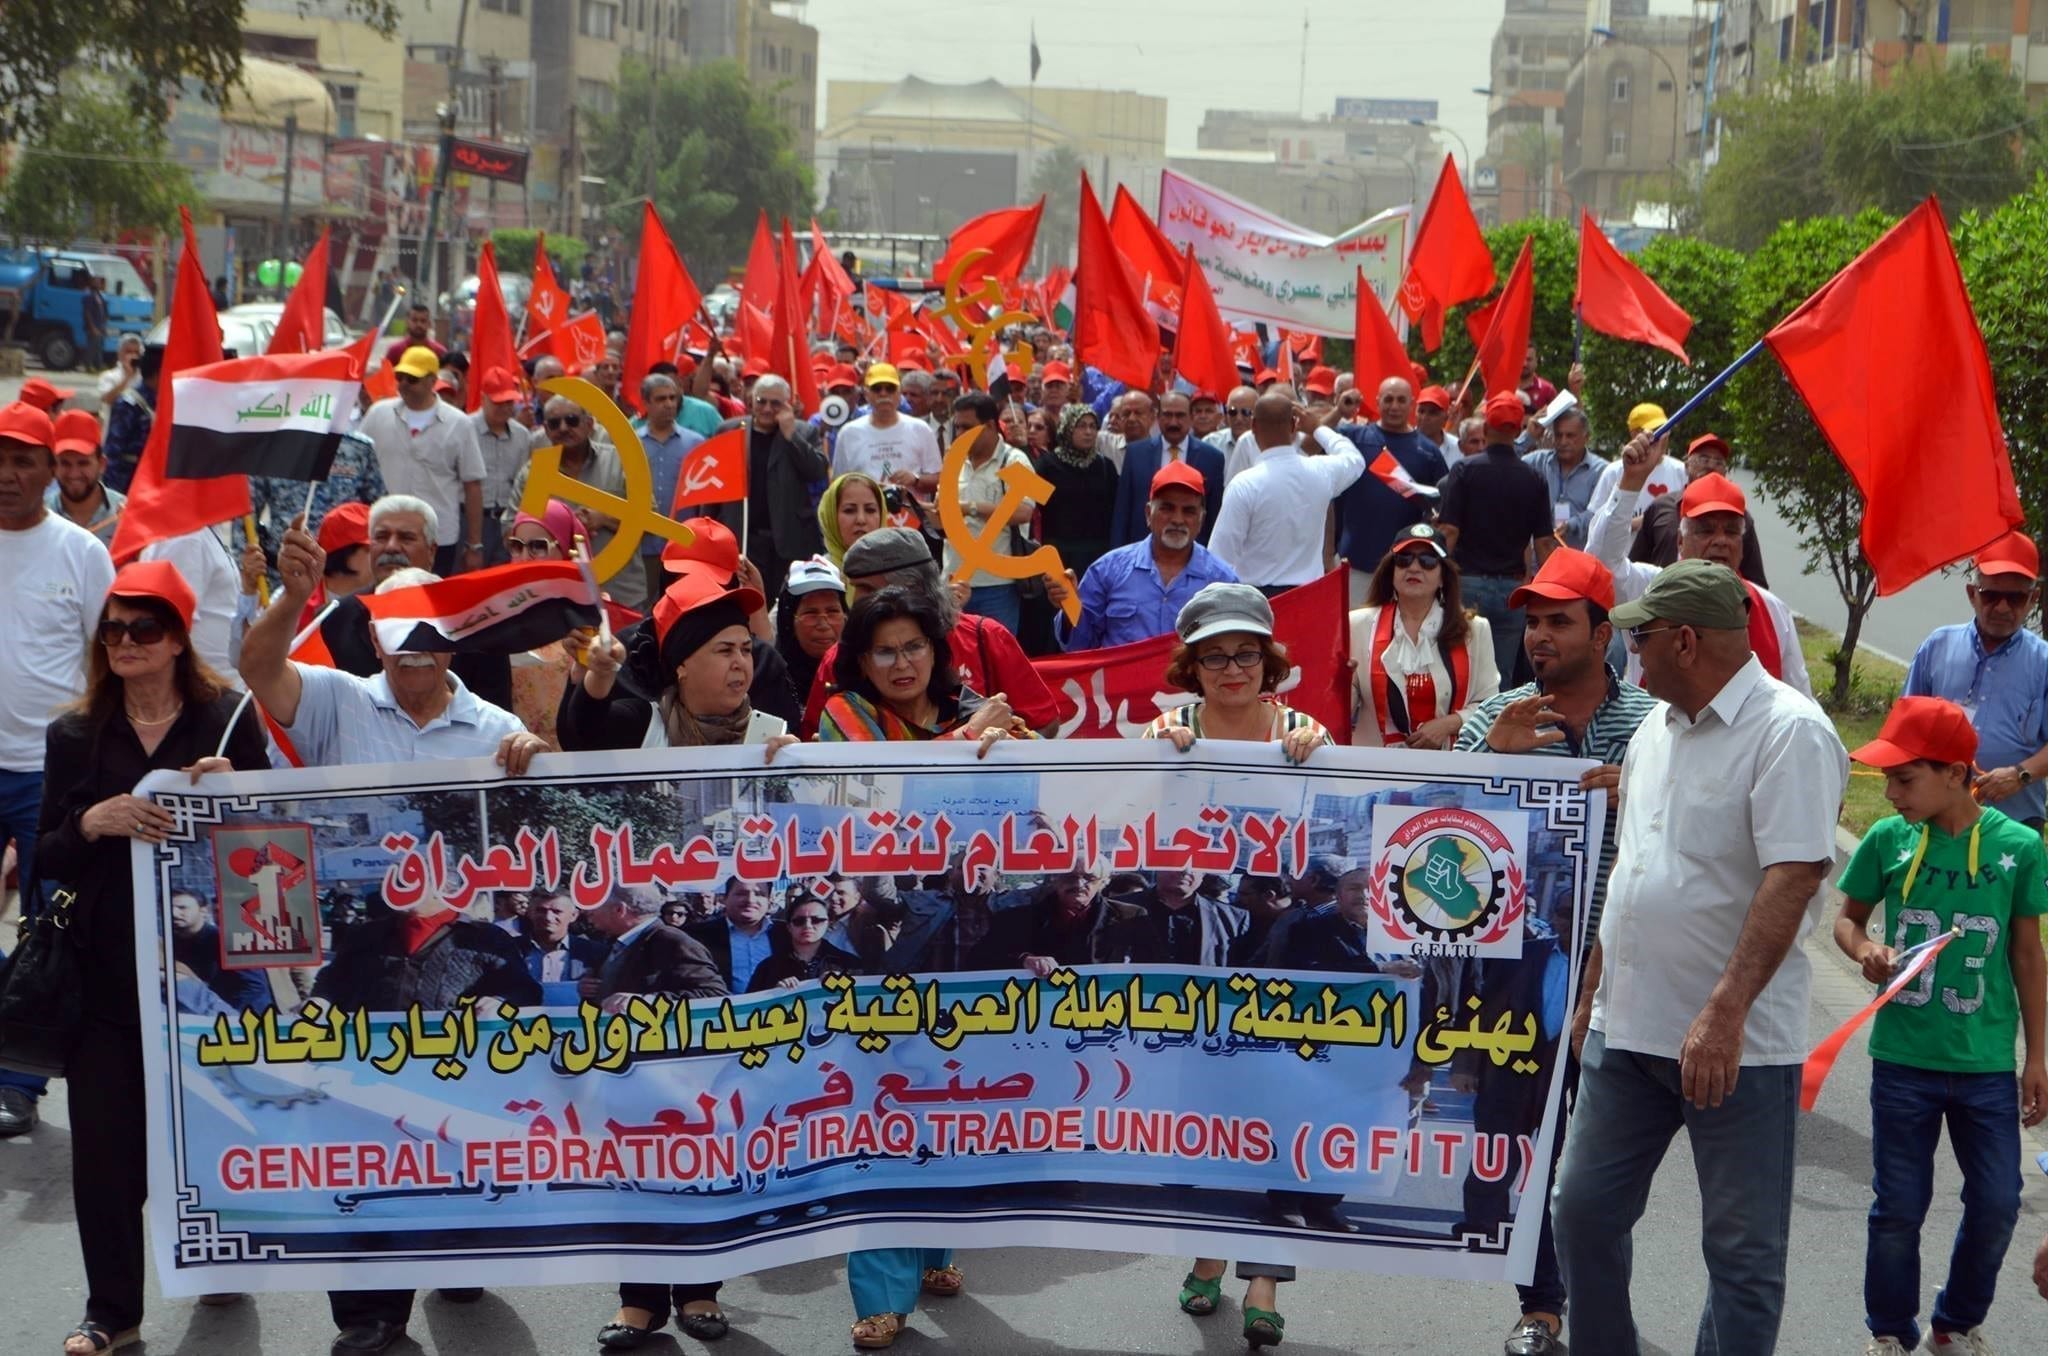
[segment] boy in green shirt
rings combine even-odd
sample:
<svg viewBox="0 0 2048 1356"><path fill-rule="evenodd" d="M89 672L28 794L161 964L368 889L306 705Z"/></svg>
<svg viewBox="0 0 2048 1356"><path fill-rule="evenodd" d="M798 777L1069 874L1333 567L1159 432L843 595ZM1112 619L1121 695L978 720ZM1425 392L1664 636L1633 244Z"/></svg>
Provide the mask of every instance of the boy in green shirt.
<svg viewBox="0 0 2048 1356"><path fill-rule="evenodd" d="M1865 1285L1867 1356L1902 1356L1919 1346L1919 1236L1933 1190L1933 1163L1944 1118L1964 1179L1962 1220L1955 1237L1946 1286L1935 1297L1928 1351L1982 1355L1992 1350L1981 1332L2021 1204L2019 1124L2036 1125L2048 1116L2048 1071L2043 1064L2044 960L2038 918L2048 910L2048 860L2040 833L1973 799L1971 774L1978 738L1961 706L1917 695L1896 702L1876 740L1851 753L1852 759L1885 771L1887 799L1899 813L1871 827L1838 883L1846 899L1833 931L1836 942L1874 984L1890 982L1901 951L1956 928L1961 934L1876 1014L1869 1039L1875 1198L1869 1214ZM1881 901L1888 945L1869 938L1866 924ZM2014 1076L2014 1028L2024 1031L2026 1056L2017 1081Z"/></svg>

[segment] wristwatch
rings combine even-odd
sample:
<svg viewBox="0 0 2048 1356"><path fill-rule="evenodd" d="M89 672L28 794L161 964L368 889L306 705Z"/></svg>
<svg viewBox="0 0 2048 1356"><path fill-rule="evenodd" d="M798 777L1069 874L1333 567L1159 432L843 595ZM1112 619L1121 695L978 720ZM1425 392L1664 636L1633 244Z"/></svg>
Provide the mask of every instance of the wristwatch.
<svg viewBox="0 0 2048 1356"><path fill-rule="evenodd" d="M2023 788L2028 785L2035 779L2033 773L2022 765L2016 768L2020 784Z"/></svg>
<svg viewBox="0 0 2048 1356"><path fill-rule="evenodd" d="M466 544L466 549L480 551L484 549L484 542L471 542Z"/></svg>

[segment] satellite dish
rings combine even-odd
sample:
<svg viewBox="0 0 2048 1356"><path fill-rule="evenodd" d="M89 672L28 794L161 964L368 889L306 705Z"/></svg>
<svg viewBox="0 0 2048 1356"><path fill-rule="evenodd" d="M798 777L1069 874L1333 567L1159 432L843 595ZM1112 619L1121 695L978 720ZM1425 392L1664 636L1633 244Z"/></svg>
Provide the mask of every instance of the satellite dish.
<svg viewBox="0 0 2048 1356"><path fill-rule="evenodd" d="M852 415L852 407L844 397L834 394L826 397L820 404L820 418L826 426L836 429L848 422Z"/></svg>

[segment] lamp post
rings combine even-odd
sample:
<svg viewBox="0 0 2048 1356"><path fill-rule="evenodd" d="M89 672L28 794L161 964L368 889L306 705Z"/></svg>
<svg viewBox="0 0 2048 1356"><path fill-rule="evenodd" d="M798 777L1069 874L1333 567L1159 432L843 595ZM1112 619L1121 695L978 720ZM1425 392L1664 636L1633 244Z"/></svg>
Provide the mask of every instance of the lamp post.
<svg viewBox="0 0 2048 1356"><path fill-rule="evenodd" d="M1677 183L1679 166L1678 154L1683 88L1673 67L1663 55L1647 44L1621 36L1609 26L1594 26L1590 32L1610 43L1636 48L1648 54L1661 66L1672 81L1674 103L1670 155L1668 163L1670 175L1668 210L1675 209L1678 196Z"/></svg>
<svg viewBox="0 0 2048 1356"><path fill-rule="evenodd" d="M1406 121L1412 126L1443 132L1451 136L1458 144L1464 158L1465 171L1468 177L1472 173L1473 163L1467 144L1462 136L1453 129L1439 122L1418 118L1411 118Z"/></svg>
<svg viewBox="0 0 2048 1356"><path fill-rule="evenodd" d="M292 198L294 182L295 145L299 127L297 109L300 105L315 101L309 95L283 101L286 112L284 123L285 142L280 221L280 243L278 254L281 261L294 257L291 232Z"/></svg>
<svg viewBox="0 0 2048 1356"><path fill-rule="evenodd" d="M1473 92L1488 98L1501 97L1506 105L1536 108L1539 112L1538 131L1540 178L1541 187L1539 205L1542 214L1547 220L1552 214L1552 195L1545 110L1542 105L1528 103L1525 94L1499 95L1490 87L1473 87ZM1526 210L1526 189L1524 205Z"/></svg>

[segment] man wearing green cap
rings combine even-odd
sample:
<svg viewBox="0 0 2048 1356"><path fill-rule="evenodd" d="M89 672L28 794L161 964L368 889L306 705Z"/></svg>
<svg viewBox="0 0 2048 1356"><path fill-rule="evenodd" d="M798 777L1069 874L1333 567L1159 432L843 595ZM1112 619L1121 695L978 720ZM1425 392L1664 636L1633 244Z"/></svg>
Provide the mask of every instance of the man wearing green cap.
<svg viewBox="0 0 2048 1356"><path fill-rule="evenodd" d="M1553 1198L1553 1222L1572 1318L1573 1348L1621 1356L1640 1351L1629 1303L1631 1236L1672 1135L1686 1129L1699 1182L1709 1287L1697 1351L1773 1351L1783 1309L1801 1069L1807 1050L1811 969L1799 942L1815 923L1847 774L1847 753L1821 709L1766 672L1749 645L1749 591L1730 568L1697 557L1670 565L1609 616L1641 663L1644 687L1659 701L1632 738L1622 764L1617 852L1590 972L1598 982L1574 1016L1574 1039L1583 1041L1581 1083Z"/></svg>

